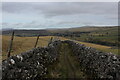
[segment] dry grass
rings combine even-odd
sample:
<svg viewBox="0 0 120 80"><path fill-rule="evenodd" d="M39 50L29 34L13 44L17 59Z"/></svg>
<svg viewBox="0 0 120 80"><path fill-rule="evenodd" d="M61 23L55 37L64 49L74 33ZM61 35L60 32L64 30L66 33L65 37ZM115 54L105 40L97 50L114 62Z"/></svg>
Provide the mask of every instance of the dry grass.
<svg viewBox="0 0 120 80"><path fill-rule="evenodd" d="M105 52L110 52L115 54L119 54L119 51L120 49L113 49L112 47L108 46L107 46L96 44L84 42L76 41L77 42L85 45L86 46L90 47L95 48L98 50Z"/></svg>
<svg viewBox="0 0 120 80"><path fill-rule="evenodd" d="M15 55L29 50L33 48L34 48L34 47L36 40L37 37L16 37L15 35L13 42L13 47L11 53L11 55ZM10 38L12 37L8 36L2 36L2 59L6 59L8 57L6 57L9 44ZM42 36L44 37L39 37L39 42L38 40L37 48L39 46L40 47L47 46L49 41L50 41L50 38L54 36ZM65 40L65 38L59 37L60 39Z"/></svg>
<svg viewBox="0 0 120 80"><path fill-rule="evenodd" d="M37 37L17 37L15 36L14 38L12 52L11 50L11 55L15 55L29 50L33 48L34 48L34 47L36 40ZM76 42L83 44L85 44L87 46L92 47L105 52L111 52L116 54L120 54L118 52L118 49L112 49L111 47L95 44L83 42L77 41ZM6 57L9 44L10 38L12 37L8 36L2 36L2 59L6 59L8 57ZM44 37L40 37L38 42L37 47L39 46L40 47L47 46L49 41L51 37L54 37L52 36L42 36ZM68 40L68 39L61 37L58 38L61 40ZM54 39L56 38L55 36Z"/></svg>

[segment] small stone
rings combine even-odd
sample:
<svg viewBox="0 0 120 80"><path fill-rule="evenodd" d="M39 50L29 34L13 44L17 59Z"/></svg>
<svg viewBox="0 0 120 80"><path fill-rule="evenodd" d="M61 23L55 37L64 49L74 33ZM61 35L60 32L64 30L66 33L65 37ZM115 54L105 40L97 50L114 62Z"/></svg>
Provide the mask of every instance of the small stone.
<svg viewBox="0 0 120 80"><path fill-rule="evenodd" d="M112 59L115 61L117 61L117 57L115 56L114 55Z"/></svg>
<svg viewBox="0 0 120 80"><path fill-rule="evenodd" d="M15 64L15 61L12 59L10 59L11 64Z"/></svg>

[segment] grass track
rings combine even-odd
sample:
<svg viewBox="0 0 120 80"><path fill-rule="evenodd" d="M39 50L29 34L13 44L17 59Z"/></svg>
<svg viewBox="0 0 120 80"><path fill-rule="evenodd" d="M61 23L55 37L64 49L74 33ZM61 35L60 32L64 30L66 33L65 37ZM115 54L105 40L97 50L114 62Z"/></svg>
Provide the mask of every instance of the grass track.
<svg viewBox="0 0 120 80"><path fill-rule="evenodd" d="M52 66L48 69L49 71L49 76L46 77L55 78L60 78L64 79L73 78L86 78L87 76L81 71L80 66L77 60L78 59L74 57L76 56L71 55L73 54L71 50L71 49L68 44L63 43L60 48L60 54L58 63L56 65Z"/></svg>

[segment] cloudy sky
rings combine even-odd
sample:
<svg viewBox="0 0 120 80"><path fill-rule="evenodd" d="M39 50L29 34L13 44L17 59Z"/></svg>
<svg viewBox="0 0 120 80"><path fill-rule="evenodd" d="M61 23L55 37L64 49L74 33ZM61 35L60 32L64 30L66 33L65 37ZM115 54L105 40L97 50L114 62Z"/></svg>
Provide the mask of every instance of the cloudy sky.
<svg viewBox="0 0 120 80"><path fill-rule="evenodd" d="M118 25L118 3L116 2L3 2L2 5L2 21L0 24L4 28L24 29L38 29L55 28L68 28L73 27L90 26L95 26L95 25L99 26L114 25Z"/></svg>

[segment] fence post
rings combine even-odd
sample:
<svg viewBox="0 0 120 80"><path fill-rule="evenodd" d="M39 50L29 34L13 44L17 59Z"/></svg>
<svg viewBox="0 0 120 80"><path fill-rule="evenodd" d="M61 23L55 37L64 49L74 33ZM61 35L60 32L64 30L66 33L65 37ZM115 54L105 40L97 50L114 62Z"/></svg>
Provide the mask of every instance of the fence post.
<svg viewBox="0 0 120 80"><path fill-rule="evenodd" d="M40 35L38 35L36 41L35 46L34 44L34 48L36 48L39 38Z"/></svg>
<svg viewBox="0 0 120 80"><path fill-rule="evenodd" d="M8 53L7 57L10 57L10 55L12 48L14 36L14 32L13 30L11 38L8 49Z"/></svg>
<svg viewBox="0 0 120 80"><path fill-rule="evenodd" d="M53 38L52 36L48 44L48 47L50 43L51 45L51 43L53 39Z"/></svg>

